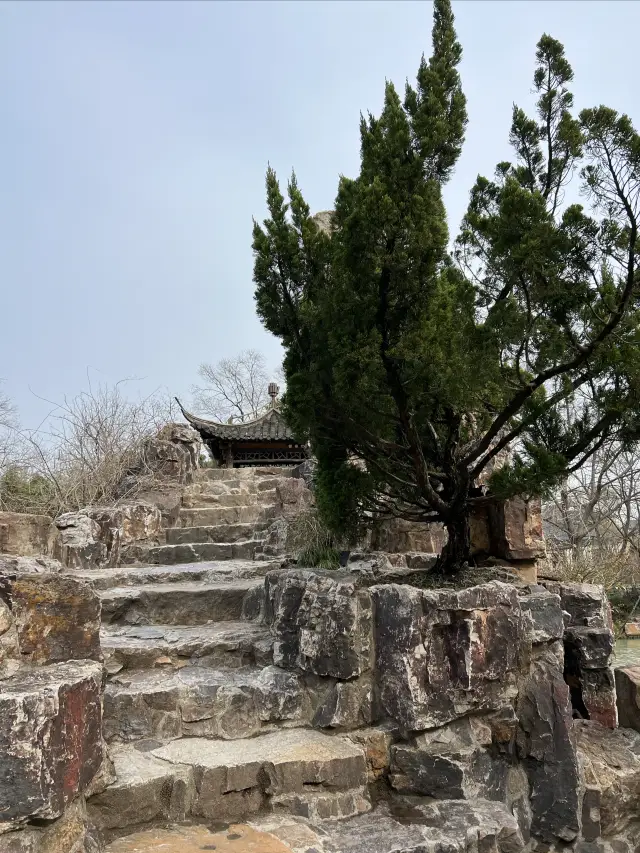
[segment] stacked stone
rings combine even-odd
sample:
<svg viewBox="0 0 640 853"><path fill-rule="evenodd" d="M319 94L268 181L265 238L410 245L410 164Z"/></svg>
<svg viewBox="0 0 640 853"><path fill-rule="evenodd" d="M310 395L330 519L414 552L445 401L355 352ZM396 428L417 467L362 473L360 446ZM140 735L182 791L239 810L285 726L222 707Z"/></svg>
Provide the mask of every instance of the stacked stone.
<svg viewBox="0 0 640 853"><path fill-rule="evenodd" d="M551 589L536 585L519 587L497 582L461 590L425 590L394 583L370 585L372 580L344 573L294 570L269 573L266 579L265 619L274 637L274 664L302 674L308 686L315 683L314 726L347 731L355 742L365 747L370 782L386 781L409 809L422 808L415 796L431 796L445 805L462 800L480 814L489 802L517 822L504 824L500 849L567 849L598 853L612 849L601 841L597 809L601 792L593 778L586 784L582 768L588 735L582 737L582 755L578 750L574 728L572 695L565 678L565 646L569 648L580 679L581 696L589 715L608 727L616 724L611 711L610 626L603 591L573 585ZM633 849L621 841L620 852Z"/></svg>
<svg viewBox="0 0 640 853"><path fill-rule="evenodd" d="M63 567L51 560L22 560L3 559L0 581L0 853L50 853L98 850L84 807L84 797L111 781L103 752L102 723L103 668L100 662L100 601L88 585L50 570Z"/></svg>

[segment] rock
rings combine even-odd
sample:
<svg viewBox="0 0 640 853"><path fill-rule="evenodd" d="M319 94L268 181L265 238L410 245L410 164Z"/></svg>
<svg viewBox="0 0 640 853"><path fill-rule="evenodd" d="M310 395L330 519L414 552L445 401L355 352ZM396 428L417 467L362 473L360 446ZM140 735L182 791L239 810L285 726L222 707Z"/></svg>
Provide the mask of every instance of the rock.
<svg viewBox="0 0 640 853"><path fill-rule="evenodd" d="M615 680L617 699L617 706L619 725L626 728L630 728L640 732L640 666L621 667L615 670Z"/></svg>
<svg viewBox="0 0 640 853"><path fill-rule="evenodd" d="M296 666L306 672L347 680L359 676L371 668L372 653L371 599L367 590L359 589L353 577L337 572L315 572L306 570L271 571L266 577L265 620L274 635L274 663L287 668Z"/></svg>
<svg viewBox="0 0 640 853"><path fill-rule="evenodd" d="M40 573L59 573L64 571L64 567L60 561L53 558L40 555L36 556L17 556L0 554L0 575L6 574L27 573L37 574Z"/></svg>
<svg viewBox="0 0 640 853"><path fill-rule="evenodd" d="M373 687L371 675L365 675L348 682L338 681L329 689L323 698L322 703L317 707L312 723L315 727L322 728L353 729L362 726L369 726L373 721Z"/></svg>
<svg viewBox="0 0 640 853"><path fill-rule="evenodd" d="M112 507L88 507L78 512L65 513L55 521L60 533L62 559L65 565L72 568L91 569L119 565L122 550L138 543L154 543L162 536L162 516L158 507L143 502Z"/></svg>
<svg viewBox="0 0 640 853"><path fill-rule="evenodd" d="M502 801L506 800L507 790L508 764L498 755L492 755L490 751L492 736L491 728L480 719L467 717L443 727L417 735L410 744L396 744L391 747L391 785L401 792L420 794L441 799L462 799L473 800L479 798Z"/></svg>
<svg viewBox="0 0 640 853"><path fill-rule="evenodd" d="M377 523L371 532L369 544L371 550L391 553L420 552L435 554L440 553L446 540L446 533L443 525L436 523L426 523L414 522L398 519L389 519Z"/></svg>
<svg viewBox="0 0 640 853"><path fill-rule="evenodd" d="M384 724L379 726L355 730L348 733L349 739L364 748L368 771L368 779L370 783L377 782L388 773L391 762L391 745L398 739L398 731L390 724Z"/></svg>
<svg viewBox="0 0 640 853"><path fill-rule="evenodd" d="M303 479L308 489L313 493L314 487L314 480L316 467L316 463L314 459L309 458L292 469L292 476Z"/></svg>
<svg viewBox="0 0 640 853"><path fill-rule="evenodd" d="M499 581L458 591L423 591L413 587L391 584L371 587L375 613L376 661L381 705L387 715L409 732L442 725L472 712L500 709L511 703L517 692L517 675L525 639L521 609L515 588Z"/></svg>
<svg viewBox="0 0 640 853"><path fill-rule="evenodd" d="M491 541L490 554L509 560L528 560L545 557L546 553L546 546L543 538L541 504L540 499L525 500L517 497L505 501L490 499L489 510L490 535Z"/></svg>
<svg viewBox="0 0 640 853"><path fill-rule="evenodd" d="M103 758L103 745L101 731L101 697L102 669L97 663L76 662L62 663L19 674L0 683L0 812L6 822L19 822L27 819L50 820L61 816L69 804L88 787L101 766Z"/></svg>
<svg viewBox="0 0 640 853"><path fill-rule="evenodd" d="M193 481L193 472L198 469L202 445L198 434L188 426L181 424L167 424L157 435L146 443L143 449L143 461L141 467L141 472L150 471L158 475L186 484Z"/></svg>
<svg viewBox="0 0 640 853"><path fill-rule="evenodd" d="M312 493L308 488L304 479L289 476L275 478L276 498L276 514L281 517L286 519L290 519L298 515L308 509L313 499Z"/></svg>
<svg viewBox="0 0 640 853"><path fill-rule="evenodd" d="M575 724L579 752L584 765L584 776L586 785L600 790L599 816L602 838L611 840L627 838L636 845L640 845L640 734L629 729L610 730L593 722L580 721ZM632 846L633 851L639 846Z"/></svg>
<svg viewBox="0 0 640 853"><path fill-rule="evenodd" d="M82 801L78 799L67 809L61 817L42 827L34 828L23 828L0 835L0 853L103 853L104 847L97 831L88 818Z"/></svg>
<svg viewBox="0 0 640 853"><path fill-rule="evenodd" d="M22 556L57 556L57 533L55 525L49 516L23 513L0 512L0 553Z"/></svg>
<svg viewBox="0 0 640 853"><path fill-rule="evenodd" d="M23 660L36 664L43 664L86 659L101 660L100 641L99 635L101 606L99 597L88 584L70 577L57 574L20 574L13 577L0 576L0 597L11 610L17 633L18 651Z"/></svg>
<svg viewBox="0 0 640 853"><path fill-rule="evenodd" d="M198 781L198 797L193 809L194 815L217 820L236 820L259 812L271 801L286 807L307 814L314 800L319 798L321 808L328 805L325 796L329 793L353 792L359 795L351 799L351 806L359 811L366 800L367 771L363 751L347 740L301 729L289 729L251 739L224 742L194 738L175 741L153 750L152 755L169 765L193 766ZM350 802L348 798L333 804L347 806ZM345 812L337 816L352 816Z"/></svg>
<svg viewBox="0 0 640 853"><path fill-rule="evenodd" d="M546 591L541 587L536 587L534 593L520 597L520 603L527 625L527 631L532 643L536 644L552 642L563 639L564 629L563 615L560 596Z"/></svg>
<svg viewBox="0 0 640 853"><path fill-rule="evenodd" d="M640 636L640 622L627 622L624 626L624 632L626 636L632 637L636 637Z"/></svg>
<svg viewBox="0 0 640 853"><path fill-rule="evenodd" d="M617 726L616 694L614 676L610 664L613 656L614 644L613 632L608 628L568 627L564 636L565 664L564 668L565 680L570 686L573 707L584 717L596 721L613 729Z"/></svg>
<svg viewBox="0 0 640 853"><path fill-rule="evenodd" d="M579 798L580 780L577 756L572 734L572 720L568 686L563 679L561 666L562 650L551 645L541 647L541 654L532 661L530 672L522 681L517 703L519 729L517 739L518 756L523 764L531 790L530 798L532 815L531 833L547 842L558 840L565 842L574 841L579 831Z"/></svg>
<svg viewBox="0 0 640 853"><path fill-rule="evenodd" d="M607 628L612 629L613 625L610 607L603 587L599 585L582 583L559 583L551 581L543 583L549 591L560 595L563 609L565 613L565 627L580 627Z"/></svg>

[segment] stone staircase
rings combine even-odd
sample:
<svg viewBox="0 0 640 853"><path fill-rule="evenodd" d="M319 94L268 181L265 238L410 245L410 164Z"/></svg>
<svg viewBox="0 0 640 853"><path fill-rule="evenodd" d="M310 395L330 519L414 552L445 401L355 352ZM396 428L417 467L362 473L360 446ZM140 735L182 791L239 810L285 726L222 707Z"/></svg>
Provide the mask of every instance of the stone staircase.
<svg viewBox="0 0 640 853"><path fill-rule="evenodd" d="M166 543L148 548L148 565L67 572L90 583L102 601L101 646L107 674L102 728L112 762L87 804L90 819L107 844L106 853L187 853L206 850L233 853L424 853L517 853L520 849L516 820L496 803L452 803L450 809L422 815L422 799L408 806L410 812L394 815L392 805L380 803L372 813L371 760L363 734L323 729L314 716L331 681L273 665L273 639L263 621L265 574L282 563L266 556L264 532L283 507L280 491L286 491L287 471L265 470L215 470L199 472L195 483L185 491L175 527L166 528ZM407 826L407 813L415 817L415 825Z"/></svg>
<svg viewBox="0 0 640 853"><path fill-rule="evenodd" d="M194 473L194 482L185 488L175 525L165 529L166 542L156 546L151 546L136 554L138 561L158 565L171 565L204 561L255 559L265 552L266 531L278 515L282 501L281 491L284 486L304 488L303 482L292 477L289 469L267 468L247 468L243 469L200 469Z"/></svg>

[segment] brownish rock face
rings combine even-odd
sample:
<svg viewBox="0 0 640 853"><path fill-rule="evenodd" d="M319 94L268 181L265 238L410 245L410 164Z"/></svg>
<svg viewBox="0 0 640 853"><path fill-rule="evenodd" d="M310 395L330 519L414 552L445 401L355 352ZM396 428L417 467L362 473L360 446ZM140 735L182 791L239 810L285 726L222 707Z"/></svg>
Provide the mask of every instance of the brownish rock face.
<svg viewBox="0 0 640 853"><path fill-rule="evenodd" d="M29 819L51 819L59 817L65 809L90 783L102 764L103 748L101 729L102 667L97 663L73 661L24 672L0 682L0 812L4 821L13 822Z"/></svg>
<svg viewBox="0 0 640 853"><path fill-rule="evenodd" d="M509 560L529 560L545 556L546 550L542 528L541 501L537 499L526 501L521 498L515 498L505 501L493 501L489 504L490 546L490 554Z"/></svg>
<svg viewBox="0 0 640 853"><path fill-rule="evenodd" d="M19 653L22 659L32 664L43 664L86 659L100 660L100 601L98 596L88 584L59 574L18 574L14 576L0 577L0 597L10 609L16 629Z"/></svg>
<svg viewBox="0 0 640 853"><path fill-rule="evenodd" d="M23 513L0 512L0 553L22 556L32 556L37 555L56 556L57 531L51 518L47 516Z"/></svg>

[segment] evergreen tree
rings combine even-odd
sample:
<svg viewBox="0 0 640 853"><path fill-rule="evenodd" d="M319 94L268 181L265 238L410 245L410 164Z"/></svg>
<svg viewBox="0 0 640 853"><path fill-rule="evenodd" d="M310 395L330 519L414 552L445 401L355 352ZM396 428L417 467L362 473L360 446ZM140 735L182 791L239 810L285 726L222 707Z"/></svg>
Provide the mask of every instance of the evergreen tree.
<svg viewBox="0 0 640 853"><path fill-rule="evenodd" d="M280 338L285 349L286 413L299 439L309 439L318 462L317 499L324 519L339 536L353 537L377 515L444 523L449 534L440 567L453 573L470 560L469 513L479 490L473 486L506 446L515 450L512 461L491 475L490 489L501 496L544 493L613 436L629 445L639 437L640 351L639 345L638 210L640 199L640 139L629 118L603 106L573 116L569 85L573 75L561 44L544 34L537 47L534 83L537 99L535 119L514 107L510 137L514 162L498 164L494 179L477 178L460 234L451 247L442 192L461 151L468 116L457 69L462 53L455 32L450 0L435 0L432 57L421 61L415 87L406 86L403 100L388 81L381 116L361 117L361 168L357 179L340 178L329 234L312 218L293 175L285 202L273 170L267 170L268 220L253 227L257 311L267 329ZM576 178L588 204L565 203L565 189ZM580 396L580 416L566 424L562 407Z"/></svg>

